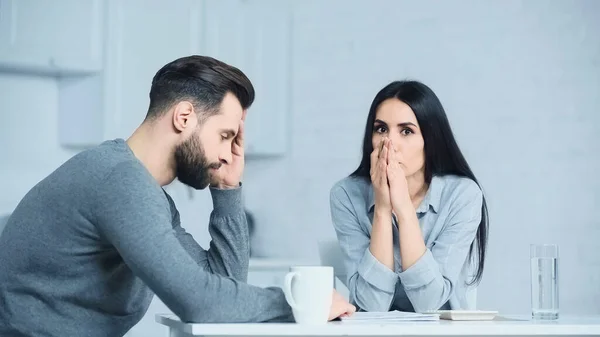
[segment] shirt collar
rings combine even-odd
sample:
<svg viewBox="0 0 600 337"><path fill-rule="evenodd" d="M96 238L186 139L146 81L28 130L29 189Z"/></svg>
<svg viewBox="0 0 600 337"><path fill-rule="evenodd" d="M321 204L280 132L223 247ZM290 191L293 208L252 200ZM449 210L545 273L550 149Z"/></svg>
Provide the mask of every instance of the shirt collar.
<svg viewBox="0 0 600 337"><path fill-rule="evenodd" d="M417 213L425 213L431 208L436 214L439 210L441 198L444 182L440 177L434 176L431 182L427 192L425 196L419 206L416 210ZM368 189L368 193L367 204L369 212L373 210L375 203L374 197L374 193L371 183Z"/></svg>

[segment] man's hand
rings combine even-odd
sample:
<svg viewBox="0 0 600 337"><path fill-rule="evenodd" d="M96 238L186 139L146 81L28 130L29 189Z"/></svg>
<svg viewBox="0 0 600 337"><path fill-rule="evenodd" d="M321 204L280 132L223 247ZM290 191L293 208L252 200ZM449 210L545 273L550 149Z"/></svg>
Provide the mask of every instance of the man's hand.
<svg viewBox="0 0 600 337"><path fill-rule="evenodd" d="M232 154L232 158L231 163L222 165L215 173L212 180L211 186L221 189L230 189L239 187L245 165L244 152L244 119L241 119L239 126L238 133L233 141L231 150Z"/></svg>
<svg viewBox="0 0 600 337"><path fill-rule="evenodd" d="M330 321L339 317L349 316L353 314L356 310L355 306L351 304L336 291L334 289L333 294L332 303L328 320Z"/></svg>

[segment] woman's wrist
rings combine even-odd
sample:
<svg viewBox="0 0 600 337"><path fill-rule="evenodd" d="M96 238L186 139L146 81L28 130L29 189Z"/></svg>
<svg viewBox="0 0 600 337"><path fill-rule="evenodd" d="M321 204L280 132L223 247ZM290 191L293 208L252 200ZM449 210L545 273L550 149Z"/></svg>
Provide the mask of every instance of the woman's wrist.
<svg viewBox="0 0 600 337"><path fill-rule="evenodd" d="M392 210L392 208L390 207L381 206L375 205L374 212L373 222L376 222L380 220L391 220Z"/></svg>
<svg viewBox="0 0 600 337"><path fill-rule="evenodd" d="M395 206L393 210L398 220L405 219L411 216L415 216L416 211L410 199L407 201L400 202L397 206Z"/></svg>

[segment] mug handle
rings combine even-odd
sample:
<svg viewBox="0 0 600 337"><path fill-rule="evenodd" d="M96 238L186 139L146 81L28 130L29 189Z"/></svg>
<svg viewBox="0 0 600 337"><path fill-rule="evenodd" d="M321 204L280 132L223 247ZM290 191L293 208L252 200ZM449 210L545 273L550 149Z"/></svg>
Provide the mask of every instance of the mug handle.
<svg viewBox="0 0 600 337"><path fill-rule="evenodd" d="M300 307L295 301L292 294L292 282L294 278L295 277L299 277L300 275L296 272L290 272L286 274L284 281L284 287L283 289L286 300L290 306L294 309L299 310L301 310Z"/></svg>

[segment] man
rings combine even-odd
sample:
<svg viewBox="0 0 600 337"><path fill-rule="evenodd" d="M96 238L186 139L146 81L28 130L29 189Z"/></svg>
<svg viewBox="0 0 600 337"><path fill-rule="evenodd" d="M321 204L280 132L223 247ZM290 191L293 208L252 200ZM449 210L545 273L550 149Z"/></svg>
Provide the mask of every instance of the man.
<svg viewBox="0 0 600 337"><path fill-rule="evenodd" d="M292 319L291 311L280 288L263 289L246 284L249 253L248 227L241 201L241 177L244 166L244 147L243 141L245 112L254 101L254 90L248 78L237 69L209 57L191 56L173 61L158 71L152 81L149 110L143 123L128 140L112 140L74 156L29 191L12 214L0 239L0 336L122 336L145 315L154 293L184 321L203 322L254 322ZM210 188L213 204L209 227L212 238L209 251L202 249L180 225L179 214L172 200L162 187L176 179L196 189ZM334 292L330 319L353 312L355 308Z"/></svg>

